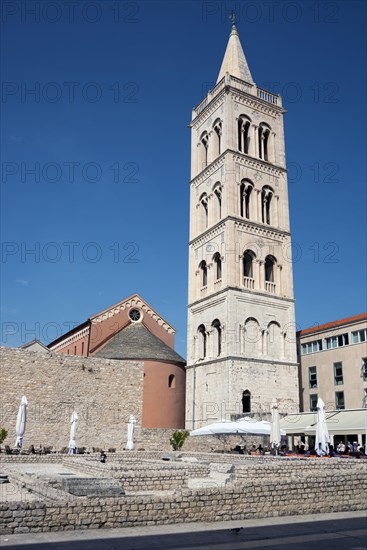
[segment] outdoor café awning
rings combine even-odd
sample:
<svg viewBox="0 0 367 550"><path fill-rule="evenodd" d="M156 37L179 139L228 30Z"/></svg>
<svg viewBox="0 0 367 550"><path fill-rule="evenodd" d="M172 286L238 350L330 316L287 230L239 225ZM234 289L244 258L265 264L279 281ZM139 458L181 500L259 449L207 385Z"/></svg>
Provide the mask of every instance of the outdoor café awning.
<svg viewBox="0 0 367 550"><path fill-rule="evenodd" d="M326 421L328 430L331 435L336 434L344 435L365 433L366 427L366 421L367 409L356 409L352 410L326 411ZM316 412L308 413L290 414L282 418L280 422L281 429L285 430L288 435L297 435L301 434L310 435L315 435L316 431L317 416Z"/></svg>

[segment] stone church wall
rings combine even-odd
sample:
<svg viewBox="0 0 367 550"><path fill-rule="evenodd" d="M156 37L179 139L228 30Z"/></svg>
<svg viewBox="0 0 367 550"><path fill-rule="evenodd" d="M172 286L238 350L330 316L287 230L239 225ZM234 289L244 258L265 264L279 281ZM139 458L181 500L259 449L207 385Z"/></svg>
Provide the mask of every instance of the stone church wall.
<svg viewBox="0 0 367 550"><path fill-rule="evenodd" d="M113 447L121 451L126 443L127 425L131 413L135 416L138 428L141 424L142 412L144 363L140 362L78 357L55 354L44 354L12 348L1 348L1 397L0 426L10 431L5 443L13 447L15 440L15 426L18 408L22 396L26 395L28 402L28 419L23 444L25 448L32 444L36 447L43 446L53 446L57 451L68 445L70 434L70 417L74 407L79 416L77 442L78 446L106 448Z"/></svg>

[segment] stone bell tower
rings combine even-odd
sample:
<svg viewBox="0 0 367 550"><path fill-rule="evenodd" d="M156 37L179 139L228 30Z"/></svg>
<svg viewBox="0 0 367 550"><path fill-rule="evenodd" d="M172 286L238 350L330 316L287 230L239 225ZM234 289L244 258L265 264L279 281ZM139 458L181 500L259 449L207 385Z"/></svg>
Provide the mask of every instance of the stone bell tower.
<svg viewBox="0 0 367 550"><path fill-rule="evenodd" d="M283 121L284 112L280 97L255 85L244 54L234 22L216 85L193 111L191 124L192 136L190 198L189 286L186 412L186 426L191 430L213 420L251 414L263 417L270 411L272 398L278 399L279 410L298 410L299 400L296 349L291 245Z"/></svg>

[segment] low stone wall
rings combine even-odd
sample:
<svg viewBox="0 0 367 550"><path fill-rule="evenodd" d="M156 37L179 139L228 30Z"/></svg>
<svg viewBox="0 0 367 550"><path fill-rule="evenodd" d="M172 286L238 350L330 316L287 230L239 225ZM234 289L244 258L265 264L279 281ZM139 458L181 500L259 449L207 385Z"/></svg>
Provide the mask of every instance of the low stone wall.
<svg viewBox="0 0 367 550"><path fill-rule="evenodd" d="M170 453L173 461L163 461L161 452L131 452L111 454L106 464L100 464L97 455L64 456L56 455L39 455L21 456L3 455L2 468L12 479L13 484L19 484L16 498L3 498L0 507L0 531L4 533L16 533L174 523L193 521L211 521L323 512L361 510L366 508L365 499L367 488L367 461L352 459L302 459L253 456L212 453ZM93 477L117 478L125 487L127 495L111 498L96 498L76 497L56 488L45 479L29 476L26 469L16 467L17 463L39 463L41 472L43 463L59 464L73 471L82 472ZM232 481L224 486L211 475L213 469L221 469L223 463L234 464ZM195 480L195 488L187 489L187 480ZM29 492L33 493L33 499L29 500Z"/></svg>
<svg viewBox="0 0 367 550"><path fill-rule="evenodd" d="M60 503L22 502L4 503L0 505L1 530L2 534L98 528L124 527L142 525L153 525L184 522L232 520L311 513L323 513L340 511L361 510L365 508L365 496L367 489L367 481L365 472L351 470L347 475L337 472L332 476L316 474L309 474L297 479L282 479L281 484L275 476L269 479L256 480L249 478L245 482L217 489L183 490L163 495L148 495L100 499L88 499L82 498Z"/></svg>
<svg viewBox="0 0 367 550"><path fill-rule="evenodd" d="M246 443L247 449L251 449L254 444L257 448L260 444L264 447L269 444L269 436L256 436L250 435L243 437L234 435L232 436L196 436L188 437L185 442L183 448L184 452L222 452L231 450L238 445L242 446ZM137 428L134 437L136 450L165 451L173 451L169 441L174 429L141 429Z"/></svg>
<svg viewBox="0 0 367 550"><path fill-rule="evenodd" d="M183 467L182 464L169 463L169 464L163 462L159 463L132 465L112 463L112 465L98 464L92 464L91 462L69 461L69 465L73 471L87 472L87 473L97 477L112 477L120 481L126 491L130 492L143 491L162 491L180 489L187 487L188 478L205 477L209 476L209 467L204 465L197 464L187 467Z"/></svg>
<svg viewBox="0 0 367 550"><path fill-rule="evenodd" d="M236 466L236 477L238 480L247 479L250 474L258 479L265 479L275 476L279 478L296 476L313 475L318 472L323 476L329 476L332 480L334 476L343 475L360 472L367 476L367 461L363 460L359 461L347 459L332 459L322 458L294 460L280 459L269 460L266 458L257 460L252 464L243 463Z"/></svg>

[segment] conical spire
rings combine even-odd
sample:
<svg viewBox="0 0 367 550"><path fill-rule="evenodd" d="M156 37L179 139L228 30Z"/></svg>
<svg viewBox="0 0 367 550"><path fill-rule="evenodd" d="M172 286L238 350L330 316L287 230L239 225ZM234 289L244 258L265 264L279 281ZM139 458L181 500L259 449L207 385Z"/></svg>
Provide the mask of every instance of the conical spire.
<svg viewBox="0 0 367 550"><path fill-rule="evenodd" d="M227 47L217 81L217 83L224 77L227 72L231 75L252 84L254 84L241 44L235 23L233 23Z"/></svg>

